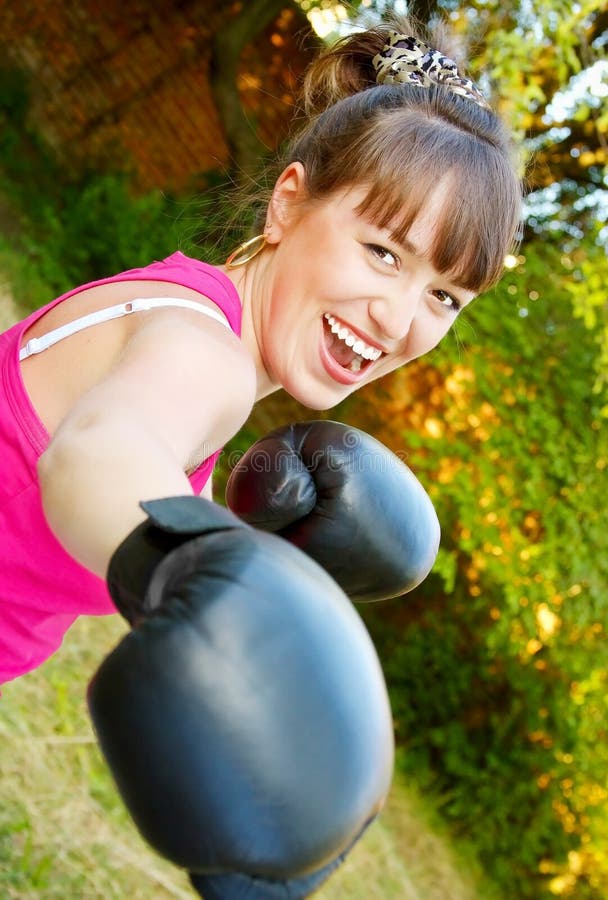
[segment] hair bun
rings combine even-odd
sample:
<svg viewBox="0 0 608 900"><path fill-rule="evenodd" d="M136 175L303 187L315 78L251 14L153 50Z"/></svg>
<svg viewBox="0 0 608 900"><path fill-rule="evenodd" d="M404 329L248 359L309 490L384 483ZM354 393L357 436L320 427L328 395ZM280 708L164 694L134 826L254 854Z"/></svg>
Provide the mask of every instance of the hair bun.
<svg viewBox="0 0 608 900"><path fill-rule="evenodd" d="M304 81L300 104L306 116L312 117L321 113L330 106L342 99L374 86L376 82L376 73L372 63L373 57L382 50L385 43L388 29L381 26L367 31L357 32L341 39L319 55L308 68Z"/></svg>
<svg viewBox="0 0 608 900"><path fill-rule="evenodd" d="M377 82L373 58L384 49L391 31L410 35L418 40L428 42L436 49L448 55L461 65L464 48L456 46L452 35L439 24L432 32L413 23L411 19L403 17L395 17L364 31L355 32L339 40L320 54L307 70L300 99L299 107L307 117L314 117L338 101L375 86Z"/></svg>

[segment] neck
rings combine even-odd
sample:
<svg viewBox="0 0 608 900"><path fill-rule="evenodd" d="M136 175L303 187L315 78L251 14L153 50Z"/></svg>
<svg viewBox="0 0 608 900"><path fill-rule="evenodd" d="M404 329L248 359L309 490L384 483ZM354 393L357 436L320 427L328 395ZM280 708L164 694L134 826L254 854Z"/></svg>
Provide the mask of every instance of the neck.
<svg viewBox="0 0 608 900"><path fill-rule="evenodd" d="M230 279L240 297L242 306L242 322L241 341L250 354L255 364L257 384L256 389L256 401L278 390L282 386L273 381L264 364L262 355L263 341L262 323L263 319L264 298L270 290L270 277L267 254L263 253L248 263L238 268L228 269L224 266L220 267L221 271Z"/></svg>

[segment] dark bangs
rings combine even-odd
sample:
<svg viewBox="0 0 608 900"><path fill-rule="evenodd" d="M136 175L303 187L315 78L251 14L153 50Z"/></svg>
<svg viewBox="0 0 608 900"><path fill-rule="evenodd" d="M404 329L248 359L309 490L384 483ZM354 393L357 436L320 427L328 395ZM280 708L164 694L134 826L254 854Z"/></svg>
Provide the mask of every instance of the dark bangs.
<svg viewBox="0 0 608 900"><path fill-rule="evenodd" d="M355 183L369 184L369 191L358 211L369 216L374 223L390 231L395 241L402 242L412 225L440 184L446 185L445 199L435 225L432 246L424 248L436 269L464 288L479 293L497 282L503 272L505 255L512 249L520 215L521 187L502 151L487 141L437 117L400 110L380 112L374 130L359 142L353 166L348 167Z"/></svg>

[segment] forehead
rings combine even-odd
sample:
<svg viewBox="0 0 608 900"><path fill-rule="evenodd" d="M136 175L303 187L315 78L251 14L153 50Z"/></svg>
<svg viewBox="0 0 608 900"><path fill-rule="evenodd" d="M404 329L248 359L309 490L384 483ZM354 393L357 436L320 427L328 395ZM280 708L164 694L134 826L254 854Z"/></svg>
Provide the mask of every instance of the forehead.
<svg viewBox="0 0 608 900"><path fill-rule="evenodd" d="M448 276L463 288L475 292L482 290L495 280L495 269L501 263L499 245L486 232L484 217L479 215L477 194L456 171L451 171L436 179L423 178L420 183L414 185L380 182L358 187L362 199L356 210L376 225L388 231L394 241L403 245L412 242L415 235L422 244L420 250L439 272Z"/></svg>
<svg viewBox="0 0 608 900"><path fill-rule="evenodd" d="M448 206L452 188L449 178L445 177L428 193L419 199L411 210L406 208L401 216L397 215L385 226L395 241L408 245L415 244L420 254L430 259L433 254L433 249L441 223L449 214Z"/></svg>
<svg viewBox="0 0 608 900"><path fill-rule="evenodd" d="M450 202L454 189L453 183L449 176L444 176L429 192L422 192L415 198L410 198L401 207L389 199L384 205L379 199L373 185L354 185L336 193L335 199L340 206L345 205L346 209L356 217L386 232L388 237L411 252L432 262L437 254L437 244L444 237L445 223L450 217Z"/></svg>
<svg viewBox="0 0 608 900"><path fill-rule="evenodd" d="M416 198L410 195L406 199L388 196L373 183L351 184L337 190L325 199L343 210L386 230L392 235L402 235L405 230L412 231L430 227L431 222L441 220L449 200L451 184L449 178L445 177L429 191L416 192Z"/></svg>

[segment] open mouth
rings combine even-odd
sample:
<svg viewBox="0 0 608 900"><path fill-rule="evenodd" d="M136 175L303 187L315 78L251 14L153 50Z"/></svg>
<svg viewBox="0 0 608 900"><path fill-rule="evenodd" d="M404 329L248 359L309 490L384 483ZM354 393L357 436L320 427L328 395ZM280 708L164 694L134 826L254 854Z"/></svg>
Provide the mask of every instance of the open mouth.
<svg viewBox="0 0 608 900"><path fill-rule="evenodd" d="M354 374L360 373L381 357L382 351L376 347L368 344L355 334L343 323L330 313L324 313L323 322L327 348L332 357L341 367Z"/></svg>

